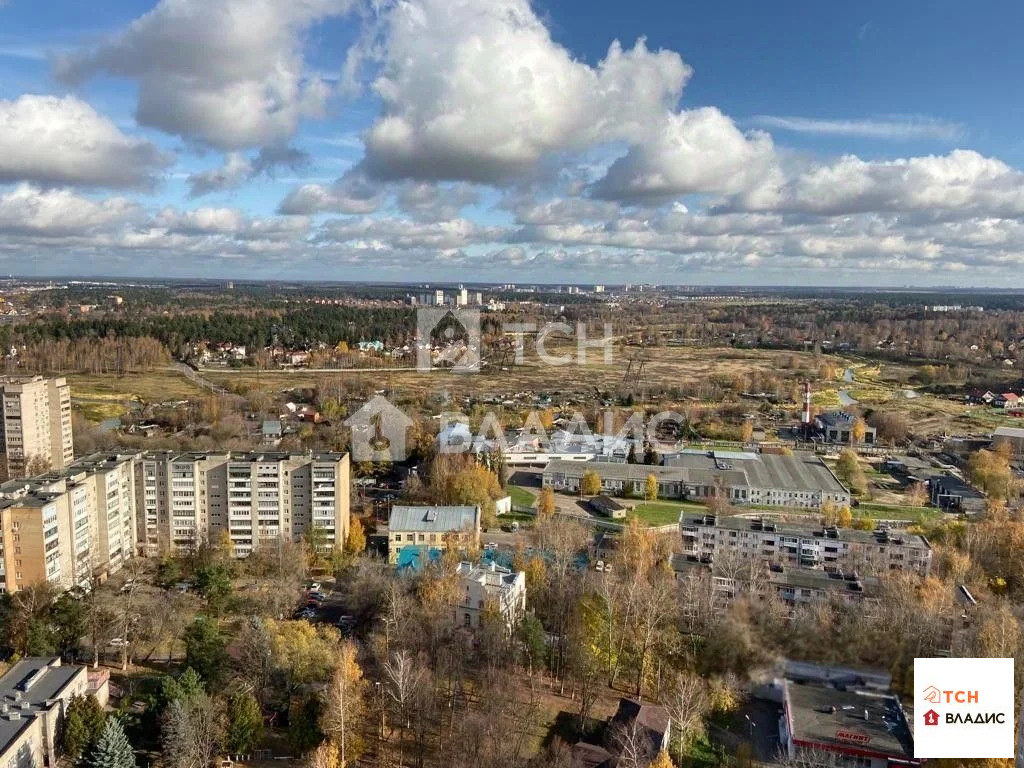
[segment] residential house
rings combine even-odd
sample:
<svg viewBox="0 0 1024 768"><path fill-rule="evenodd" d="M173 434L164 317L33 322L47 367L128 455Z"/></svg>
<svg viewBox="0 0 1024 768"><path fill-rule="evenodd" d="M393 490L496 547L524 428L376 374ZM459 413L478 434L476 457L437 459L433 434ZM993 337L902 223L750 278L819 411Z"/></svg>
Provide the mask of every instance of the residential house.
<svg viewBox="0 0 1024 768"><path fill-rule="evenodd" d="M993 399L992 404L993 407L1009 410L1017 409L1021 404L1021 399L1018 394L1011 392L1006 392L1000 394Z"/></svg>
<svg viewBox="0 0 1024 768"><path fill-rule="evenodd" d="M477 565L463 561L456 567L460 583L460 597L455 609L455 620L457 624L467 628L478 628L486 611L493 610L500 616L508 633L512 632L526 612L526 584L525 573L498 566L493 561L485 565Z"/></svg>

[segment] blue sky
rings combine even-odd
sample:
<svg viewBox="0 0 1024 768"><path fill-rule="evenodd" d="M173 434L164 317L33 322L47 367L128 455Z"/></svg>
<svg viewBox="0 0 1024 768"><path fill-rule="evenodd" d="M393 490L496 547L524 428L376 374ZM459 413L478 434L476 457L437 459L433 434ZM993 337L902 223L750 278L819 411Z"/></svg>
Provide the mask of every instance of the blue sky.
<svg viewBox="0 0 1024 768"><path fill-rule="evenodd" d="M1024 142L1018 80L1024 53L1012 36L1023 25L1024 8L931 3L783 3L766 10L764 3L477 0L183 0L95 2L0 0L0 271L31 274L402 280L776 284L1008 285L1024 267Z"/></svg>

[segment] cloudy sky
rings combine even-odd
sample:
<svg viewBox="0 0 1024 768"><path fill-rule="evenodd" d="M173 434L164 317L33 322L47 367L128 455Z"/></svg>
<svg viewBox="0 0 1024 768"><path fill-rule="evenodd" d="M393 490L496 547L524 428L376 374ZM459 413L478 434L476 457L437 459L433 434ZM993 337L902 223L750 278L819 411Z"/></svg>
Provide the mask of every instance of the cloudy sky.
<svg viewBox="0 0 1024 768"><path fill-rule="evenodd" d="M196 276L285 279L836 285L1024 286L1024 103L1020 96L1024 5L968 5L946 1L833 3L799 0L768 6L761 0L630 0L127 0L0 0L0 271L23 275Z"/></svg>

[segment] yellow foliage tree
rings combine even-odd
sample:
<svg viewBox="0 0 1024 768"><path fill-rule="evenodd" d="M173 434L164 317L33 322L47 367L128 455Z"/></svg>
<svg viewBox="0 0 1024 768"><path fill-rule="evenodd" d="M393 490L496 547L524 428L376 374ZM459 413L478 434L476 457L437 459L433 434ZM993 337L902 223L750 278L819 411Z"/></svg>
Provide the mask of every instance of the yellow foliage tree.
<svg viewBox="0 0 1024 768"><path fill-rule="evenodd" d="M593 470L586 470L581 479L581 492L583 495L590 496L598 495L601 491L601 480L599 475Z"/></svg>
<svg viewBox="0 0 1024 768"><path fill-rule="evenodd" d="M287 674L293 684L298 685L325 680L335 665L337 647L340 641L340 633L332 627L324 625L315 625L305 621L267 621L271 639L271 649L277 666Z"/></svg>
<svg viewBox="0 0 1024 768"><path fill-rule="evenodd" d="M364 688L363 673L358 663L354 644L349 641L342 645L337 655L336 663L324 695L324 704L320 722L321 729L338 749L340 768L344 768L356 760L362 750L360 722L364 714Z"/></svg>
<svg viewBox="0 0 1024 768"><path fill-rule="evenodd" d="M358 518L352 517L349 530L345 545L345 551L350 554L358 554L364 551L366 547L366 540L365 531L361 521Z"/></svg>
<svg viewBox="0 0 1024 768"><path fill-rule="evenodd" d="M852 513L848 505L844 505L839 510L836 516L836 523L839 527L846 528L850 528L853 521Z"/></svg>
<svg viewBox="0 0 1024 768"><path fill-rule="evenodd" d="M657 477L653 474L648 474L645 483L645 499L649 501L653 501L657 499L658 495L658 484Z"/></svg>

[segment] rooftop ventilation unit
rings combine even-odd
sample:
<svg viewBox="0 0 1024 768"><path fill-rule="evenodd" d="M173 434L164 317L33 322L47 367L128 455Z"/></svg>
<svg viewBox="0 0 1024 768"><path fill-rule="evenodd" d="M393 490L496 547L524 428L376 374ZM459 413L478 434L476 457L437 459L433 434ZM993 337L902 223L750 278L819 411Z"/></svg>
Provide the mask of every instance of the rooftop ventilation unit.
<svg viewBox="0 0 1024 768"><path fill-rule="evenodd" d="M428 510L425 515L425 522L436 522L437 518L437 514L436 510Z"/></svg>

